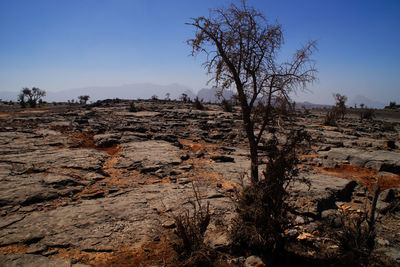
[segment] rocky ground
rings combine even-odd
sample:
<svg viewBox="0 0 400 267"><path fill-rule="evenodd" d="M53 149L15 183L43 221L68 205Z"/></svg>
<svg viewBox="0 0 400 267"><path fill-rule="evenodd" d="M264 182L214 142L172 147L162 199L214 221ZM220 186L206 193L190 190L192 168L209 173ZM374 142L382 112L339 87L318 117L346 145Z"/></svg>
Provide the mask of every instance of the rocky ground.
<svg viewBox="0 0 400 267"><path fill-rule="evenodd" d="M176 254L172 247L174 224L173 216L191 207L189 200L193 198L193 184L198 185L202 200L210 202L212 221L206 235L206 242L222 252L229 244L227 229L235 213L234 195L241 184L247 182L249 165L248 152L238 110L233 113L224 112L218 105L206 105L206 110L195 110L191 104L178 102L136 101L137 112L129 112L129 102L109 100L87 106L45 106L35 110L4 106L0 106L0 266L114 266L161 265L173 262ZM302 158L300 175L311 180L311 187L296 183L290 188L292 205L296 208L295 222L288 233L303 248L298 254L317 259L333 255L339 250L333 233L341 227L340 214L342 210L357 210L371 194L378 176L382 190L378 205L376 254L388 258L393 264L400 263L400 215L397 211L399 199L400 165L400 113L379 112L374 120L360 122L356 113L350 114L335 127L323 126L325 111L301 112L296 124L305 125L312 138L312 150ZM246 259L230 257L227 262L244 263Z"/></svg>

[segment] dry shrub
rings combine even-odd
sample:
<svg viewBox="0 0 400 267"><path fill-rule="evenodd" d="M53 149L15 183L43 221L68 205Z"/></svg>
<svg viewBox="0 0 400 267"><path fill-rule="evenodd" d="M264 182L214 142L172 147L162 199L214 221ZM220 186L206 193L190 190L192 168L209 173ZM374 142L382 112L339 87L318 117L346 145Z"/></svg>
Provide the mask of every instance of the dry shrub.
<svg viewBox="0 0 400 267"><path fill-rule="evenodd" d="M204 106L201 102L197 96L194 100L194 103L193 104L196 109L200 110L204 110Z"/></svg>
<svg viewBox="0 0 400 267"><path fill-rule="evenodd" d="M372 120L375 116L375 110L373 109L365 108L367 109L362 109L360 113L360 120Z"/></svg>
<svg viewBox="0 0 400 267"><path fill-rule="evenodd" d="M382 126L381 127L381 131L386 132L395 132L396 130L393 124L388 122L384 122Z"/></svg>
<svg viewBox="0 0 400 267"><path fill-rule="evenodd" d="M129 108L129 112L137 112L138 110L135 105L134 102L130 102Z"/></svg>
<svg viewBox="0 0 400 267"><path fill-rule="evenodd" d="M223 111L228 112L232 112L233 110L233 109L231 101L229 101L225 99L224 98L221 102L221 106L222 104Z"/></svg>
<svg viewBox="0 0 400 267"><path fill-rule="evenodd" d="M211 250L204 242L204 235L210 222L211 216L209 208L209 201L206 206L201 203L201 199L199 195L199 191L198 187L192 183L195 200L189 200L189 203L193 206L193 211L185 210L182 214L174 215L174 218L176 226L176 233L179 238L179 242L175 248L182 258L182 266L212 266L215 256Z"/></svg>
<svg viewBox="0 0 400 267"><path fill-rule="evenodd" d="M274 136L267 145L268 151L266 168L263 174L264 178L244 188L239 198L237 209L237 216L233 223L231 234L234 250L243 252L243 250L265 255L276 255L282 250L284 242L283 234L290 224L290 220L288 214L288 205L286 200L289 195L287 189L290 183L297 179L298 171L297 165L298 163L298 148L300 148L304 140L309 140L309 135L300 130L296 130L289 133L284 144L279 144L278 138Z"/></svg>
<svg viewBox="0 0 400 267"><path fill-rule="evenodd" d="M337 235L339 246L340 257L343 264L347 265L364 266L367 264L373 248L374 250L376 233L375 228L375 217L376 205L380 189L379 185L377 183L373 199L369 205L365 205L363 209L354 210L350 210L349 207L343 206L339 208L339 212L341 221L341 230Z"/></svg>
<svg viewBox="0 0 400 267"><path fill-rule="evenodd" d="M335 107L328 111L327 113L324 120L324 125L331 126L337 126L337 122L338 114L337 109Z"/></svg>

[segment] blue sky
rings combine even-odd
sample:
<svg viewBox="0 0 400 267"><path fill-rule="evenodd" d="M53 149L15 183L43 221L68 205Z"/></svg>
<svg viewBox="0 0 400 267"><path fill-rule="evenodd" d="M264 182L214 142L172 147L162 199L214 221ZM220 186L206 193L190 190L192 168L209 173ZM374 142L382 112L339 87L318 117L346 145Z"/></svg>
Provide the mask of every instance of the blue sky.
<svg viewBox="0 0 400 267"><path fill-rule="evenodd" d="M203 59L190 57L190 49L184 42L193 35L193 29L185 24L190 18L208 14L208 9L227 5L232 1L150 0L65 0L0 0L0 91L18 91L23 87L39 87L45 90L52 91L91 86L116 85L147 82L159 84L179 83L192 87L195 91L206 86L207 77L201 65ZM289 1L247 0L248 4L263 12L268 20L282 24L284 31L285 44L282 50L282 58L288 57L307 40L317 40L319 50L314 57L317 63L319 82L310 87L310 93L298 93L297 100L321 103L333 103L332 93L338 92L351 97L361 94L373 100L387 103L393 100L400 103L400 0L365 1L319 1L315 0Z"/></svg>

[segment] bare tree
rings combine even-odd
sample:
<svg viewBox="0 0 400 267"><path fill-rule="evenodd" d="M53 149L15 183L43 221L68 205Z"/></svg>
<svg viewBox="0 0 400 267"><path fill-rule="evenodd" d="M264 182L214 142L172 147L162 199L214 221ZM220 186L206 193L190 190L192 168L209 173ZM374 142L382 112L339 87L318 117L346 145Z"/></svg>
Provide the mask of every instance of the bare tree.
<svg viewBox="0 0 400 267"><path fill-rule="evenodd" d="M180 99L181 101L187 103L185 102L190 102L190 99L186 93L182 93L180 97Z"/></svg>
<svg viewBox="0 0 400 267"><path fill-rule="evenodd" d="M341 95L338 93L334 94L333 95L334 98L336 103L334 104L337 106L335 106L337 114L337 115L341 115L341 118L344 119L346 112L346 108L345 104L347 100L347 98L345 95ZM362 106L363 108L363 105Z"/></svg>
<svg viewBox="0 0 400 267"><path fill-rule="evenodd" d="M211 11L208 17L192 18L188 25L193 26L196 30L194 38L186 41L192 48L192 54L205 53L207 58L203 65L211 76L210 82L214 82L216 86L224 89L235 87L241 109L244 129L246 132L249 145L251 161L251 179L253 183L258 182L258 153L257 148L267 127L274 118L274 104L277 97L284 100L290 107L289 94L294 91L305 89L307 84L316 80L315 76L317 71L310 57L316 48L316 41L311 41L297 51L291 59L285 62L278 62L277 56L283 42L282 26L278 24L269 24L262 14L242 1L240 6L232 5L228 8L216 9ZM255 111L260 102L263 108L261 113Z"/></svg>

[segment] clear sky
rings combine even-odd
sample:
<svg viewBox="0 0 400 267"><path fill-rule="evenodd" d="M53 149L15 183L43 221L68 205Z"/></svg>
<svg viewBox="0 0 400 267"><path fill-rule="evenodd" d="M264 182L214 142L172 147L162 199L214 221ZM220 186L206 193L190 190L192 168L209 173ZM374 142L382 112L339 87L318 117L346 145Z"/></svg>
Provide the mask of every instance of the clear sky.
<svg viewBox="0 0 400 267"><path fill-rule="evenodd" d="M227 5L232 1L211 0L64 0L0 0L0 91L20 91L22 87L39 87L45 90L52 91L91 86L114 85L146 82L160 84L180 83L191 87L196 91L206 86L207 77L201 65L202 59L190 57L190 49L184 42L193 36L193 29L185 24L190 18L208 14L208 9ZM384 102L395 101L400 103L400 0L335 0L329 1L315 0L291 1L247 0L248 4L263 12L268 20L282 24L284 31L285 45L282 51L284 57L288 56L308 40L317 40L319 50L314 57L317 63L319 82L310 87L312 92L298 94L297 99L320 103L333 103L332 92L339 92L350 97L361 94L373 100Z"/></svg>

